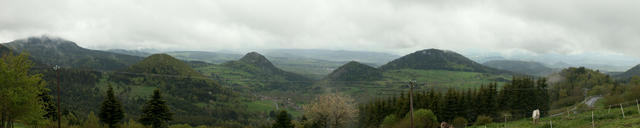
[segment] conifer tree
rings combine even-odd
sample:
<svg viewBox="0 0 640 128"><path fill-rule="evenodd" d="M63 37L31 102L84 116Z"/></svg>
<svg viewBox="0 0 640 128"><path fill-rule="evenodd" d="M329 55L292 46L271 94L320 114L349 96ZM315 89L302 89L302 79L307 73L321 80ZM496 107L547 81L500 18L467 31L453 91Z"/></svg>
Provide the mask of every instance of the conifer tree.
<svg viewBox="0 0 640 128"><path fill-rule="evenodd" d="M115 98L114 94L113 89L110 84L107 90L105 100L102 102L99 115L100 119L101 122L107 124L109 128L115 128L117 123L121 121L124 117L124 114L121 103Z"/></svg>
<svg viewBox="0 0 640 128"><path fill-rule="evenodd" d="M273 125L272 128L293 128L293 124L291 122L291 117L286 111L282 110L276 116L276 121Z"/></svg>
<svg viewBox="0 0 640 128"><path fill-rule="evenodd" d="M164 128L168 127L168 126L167 122L173 119L172 118L173 113L171 113L167 105L165 100L163 100L159 91L159 89L155 89L157 90L154 90L153 94L150 100L143 106L141 119L139 119L140 123L141 123L148 126L152 126L152 128Z"/></svg>

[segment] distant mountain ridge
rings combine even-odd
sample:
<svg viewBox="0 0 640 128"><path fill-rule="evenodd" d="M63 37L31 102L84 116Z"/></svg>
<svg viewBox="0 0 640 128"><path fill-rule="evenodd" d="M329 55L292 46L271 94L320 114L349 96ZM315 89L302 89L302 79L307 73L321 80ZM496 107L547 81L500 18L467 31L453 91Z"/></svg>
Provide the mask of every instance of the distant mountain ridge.
<svg viewBox="0 0 640 128"><path fill-rule="evenodd" d="M9 53L13 53L13 51L7 47L3 45L0 44L0 55L4 55Z"/></svg>
<svg viewBox="0 0 640 128"><path fill-rule="evenodd" d="M494 68L513 72L518 73L536 76L544 76L549 74L553 72L553 69L546 66L540 63L536 62L528 61L508 60L494 60L483 63L483 65Z"/></svg>
<svg viewBox="0 0 640 128"><path fill-rule="evenodd" d="M420 50L402 57L394 60L380 67L380 69L385 70L409 69L432 70L438 70L461 71L475 72L488 73L509 73L508 71L504 71L497 69L487 67L471 60L462 55L452 51L435 49L427 49L423 50Z"/></svg>
<svg viewBox="0 0 640 128"><path fill-rule="evenodd" d="M624 79L628 79L634 76L640 76L640 64L637 65L622 73L615 76L616 77Z"/></svg>
<svg viewBox="0 0 640 128"><path fill-rule="evenodd" d="M401 56L392 54L379 52L357 51L337 50L313 49L271 49L269 50L263 50L264 55L272 57L292 57L307 58L324 60L333 61L347 62L352 61L357 61L361 63L372 63L377 65L381 65L390 61Z"/></svg>
<svg viewBox="0 0 640 128"><path fill-rule="evenodd" d="M6 43L4 45L18 52L28 52L32 57L38 61L48 65L59 65L64 67L68 67L103 70L114 70L125 69L130 65L142 60L142 57L133 56L115 53L86 49L79 46L75 43L58 37L40 36L42 37L30 37L25 39L21 39Z"/></svg>

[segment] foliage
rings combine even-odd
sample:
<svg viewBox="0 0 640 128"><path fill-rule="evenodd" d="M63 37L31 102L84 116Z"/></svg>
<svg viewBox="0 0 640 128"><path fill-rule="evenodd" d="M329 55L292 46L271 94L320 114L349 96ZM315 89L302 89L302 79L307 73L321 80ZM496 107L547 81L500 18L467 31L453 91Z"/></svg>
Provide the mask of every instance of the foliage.
<svg viewBox="0 0 640 128"><path fill-rule="evenodd" d="M80 126L84 128L101 128L104 127L100 125L99 118L93 113L95 112L90 112L86 119L83 122ZM123 126L127 126L126 124ZM128 122L131 123L131 121Z"/></svg>
<svg viewBox="0 0 640 128"><path fill-rule="evenodd" d="M169 108L166 103L162 98L159 90L157 89L155 90L154 90L153 94L150 100L143 106L141 118L138 120L143 124L148 126L152 126L152 128L163 128L168 126L167 123L168 121L172 120L172 115L174 114L170 112Z"/></svg>
<svg viewBox="0 0 640 128"><path fill-rule="evenodd" d="M389 127L394 126L394 124L398 122L400 120L396 115L392 114L387 116L383 119L383 120L380 125L380 127Z"/></svg>
<svg viewBox="0 0 640 128"><path fill-rule="evenodd" d="M110 85L106 93L106 96L100 108L100 114L99 112L100 120L101 122L107 124L109 128L113 128L117 126L114 126L121 121L124 117L124 113L122 109L122 106L119 100L116 99L114 95L113 89Z"/></svg>
<svg viewBox="0 0 640 128"><path fill-rule="evenodd" d="M42 105L45 103L40 100L39 94L48 91L44 88L46 83L41 79L42 74L29 75L29 70L33 64L32 62L28 60L28 55L23 53L19 55L15 56L11 53L5 55L2 55L0 63L0 86L0 127L12 127L15 120L21 120L27 123L39 122L46 113L42 108L46 107Z"/></svg>
<svg viewBox="0 0 640 128"><path fill-rule="evenodd" d="M451 124L455 127L459 127L461 128L466 126L468 122L464 117L458 117L454 118L451 122Z"/></svg>
<svg viewBox="0 0 640 128"><path fill-rule="evenodd" d="M122 126L124 128L146 128L143 124L139 123L132 119L128 120L128 121L123 123Z"/></svg>
<svg viewBox="0 0 640 128"><path fill-rule="evenodd" d="M476 125L482 125L489 124L493 122L493 118L489 116L483 115L479 115L476 119L475 123L473 124Z"/></svg>
<svg viewBox="0 0 640 128"><path fill-rule="evenodd" d="M341 94L333 93L318 96L315 100L308 104L303 107L306 116L307 114L310 120L321 127L329 127L334 128L345 127L349 127L349 125L358 115L358 111L355 107L354 100L347 96Z"/></svg>
<svg viewBox="0 0 640 128"><path fill-rule="evenodd" d="M545 79L541 78L535 82L532 78L524 77L514 77L512 81L504 86L499 91L496 84L491 84L487 86L482 86L478 89L468 89L465 91L459 91L452 88L443 94L433 89L426 91L414 94L414 109L425 109L434 110L434 113L439 121L451 122L456 117L462 117L473 123L479 115L486 115L495 119L501 116L497 113L504 112L513 113L514 118L525 118L533 109L539 109L544 112L549 109L548 98L545 87L546 87ZM359 122L362 127L379 126L385 117L391 114L399 116L405 116L409 109L409 96L401 93L399 96L391 97L384 99L376 99L359 107L360 113Z"/></svg>
<svg viewBox="0 0 640 128"><path fill-rule="evenodd" d="M293 128L294 124L293 126L291 119L291 115L286 112L288 111L282 110L276 116L276 120L272 127L273 128Z"/></svg>

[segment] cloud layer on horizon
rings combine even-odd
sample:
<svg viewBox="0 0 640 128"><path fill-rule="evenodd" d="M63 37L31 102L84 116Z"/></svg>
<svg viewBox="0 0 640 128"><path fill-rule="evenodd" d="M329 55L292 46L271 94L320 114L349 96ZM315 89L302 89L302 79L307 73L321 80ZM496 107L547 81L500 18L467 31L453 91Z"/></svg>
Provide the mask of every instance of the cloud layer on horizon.
<svg viewBox="0 0 640 128"><path fill-rule="evenodd" d="M81 46L96 49L134 49L147 48L189 50L259 49L282 48L303 48L381 51L399 54L427 48L436 48L457 50L472 49L485 49L499 51L521 50L534 53L553 53L570 54L594 51L616 53L639 57L640 55L640 25L640 0L613 0L609 1L589 0L542 0L538 1L514 0L273 0L265 1L243 0L192 0L186 1L164 0L56 0L47 1L27 0L3 0L0 5L0 41L5 42L30 36L47 35L59 36L76 42Z"/></svg>

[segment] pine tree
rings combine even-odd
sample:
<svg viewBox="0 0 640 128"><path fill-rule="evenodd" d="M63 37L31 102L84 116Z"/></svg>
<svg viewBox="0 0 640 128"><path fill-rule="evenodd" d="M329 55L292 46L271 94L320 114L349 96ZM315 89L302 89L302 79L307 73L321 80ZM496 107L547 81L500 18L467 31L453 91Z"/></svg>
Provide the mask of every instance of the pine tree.
<svg viewBox="0 0 640 128"><path fill-rule="evenodd" d="M291 122L291 117L286 111L282 110L276 116L276 120L275 124L273 124L272 128L293 128L293 124Z"/></svg>
<svg viewBox="0 0 640 128"><path fill-rule="evenodd" d="M162 100L161 93L160 95L159 89L155 89L153 94L150 100L143 106L141 119L139 119L140 123L141 123L147 126L152 126L152 128L164 128L168 127L168 126L167 122L173 119L172 118L173 113L171 113L167 105L165 100Z"/></svg>
<svg viewBox="0 0 640 128"><path fill-rule="evenodd" d="M119 122L124 118L124 114L121 103L115 98L114 94L113 89L110 84L107 90L105 100L102 102L99 116L102 123L108 124L109 128L116 128L115 124Z"/></svg>

